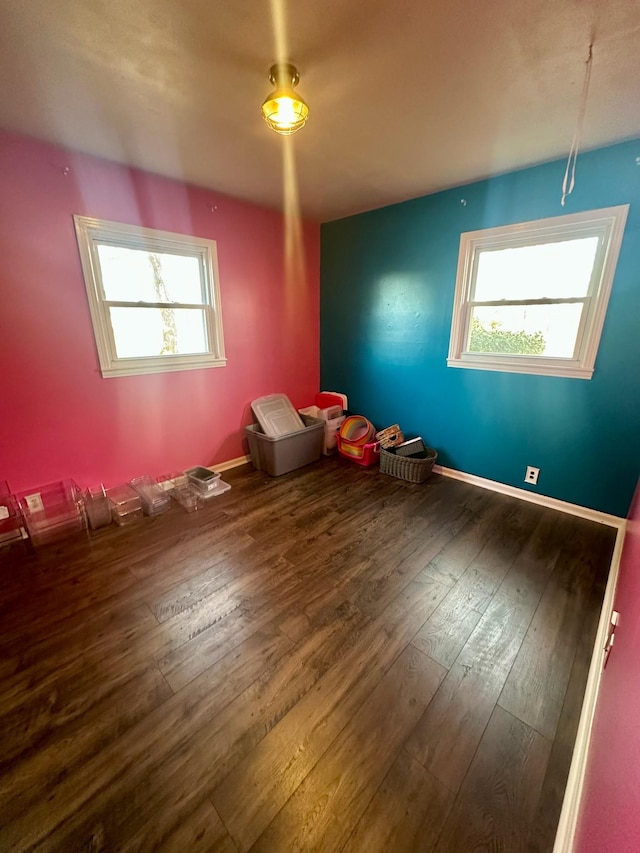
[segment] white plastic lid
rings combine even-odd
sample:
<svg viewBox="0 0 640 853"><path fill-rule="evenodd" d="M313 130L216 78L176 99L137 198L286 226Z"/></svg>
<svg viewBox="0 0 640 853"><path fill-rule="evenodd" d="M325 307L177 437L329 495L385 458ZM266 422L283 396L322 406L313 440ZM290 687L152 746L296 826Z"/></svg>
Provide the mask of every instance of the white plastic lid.
<svg viewBox="0 0 640 853"><path fill-rule="evenodd" d="M279 437L305 429L305 425L288 398L285 394L272 394L254 400L251 405L253 411L264 433L271 437Z"/></svg>

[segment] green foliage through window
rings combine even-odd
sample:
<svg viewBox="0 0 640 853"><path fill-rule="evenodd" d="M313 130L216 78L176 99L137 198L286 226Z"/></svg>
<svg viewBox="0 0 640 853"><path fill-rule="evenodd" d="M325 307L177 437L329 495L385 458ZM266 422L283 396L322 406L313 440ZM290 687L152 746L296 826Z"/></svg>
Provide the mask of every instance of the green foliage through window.
<svg viewBox="0 0 640 853"><path fill-rule="evenodd" d="M501 323L491 322L489 329L485 328L477 318L473 317L471 321L469 348L469 352L490 353L508 353L524 355L543 355L546 343L542 332L538 331L532 334L521 331L507 331L500 328Z"/></svg>

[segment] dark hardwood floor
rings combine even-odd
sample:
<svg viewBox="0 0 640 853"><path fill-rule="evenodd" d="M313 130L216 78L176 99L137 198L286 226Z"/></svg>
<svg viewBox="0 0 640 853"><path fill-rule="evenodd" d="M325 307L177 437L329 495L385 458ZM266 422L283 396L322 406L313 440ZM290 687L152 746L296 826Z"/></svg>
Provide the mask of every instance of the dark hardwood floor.
<svg viewBox="0 0 640 853"><path fill-rule="evenodd" d="M0 691L0 851L82 851L341 851L445 853L552 850L615 534L611 529L438 476L416 486L333 458L275 479L244 466L224 475L234 488L191 516L179 509L129 528L107 528L27 555L17 548L0 555L1 686Z"/></svg>

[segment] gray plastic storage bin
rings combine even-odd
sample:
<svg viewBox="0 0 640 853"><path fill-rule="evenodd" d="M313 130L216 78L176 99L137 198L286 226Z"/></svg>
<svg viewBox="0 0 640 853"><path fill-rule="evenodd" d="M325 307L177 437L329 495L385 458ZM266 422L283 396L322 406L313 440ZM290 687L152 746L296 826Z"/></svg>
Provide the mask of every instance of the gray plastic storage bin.
<svg viewBox="0 0 640 853"><path fill-rule="evenodd" d="M306 428L283 436L273 437L265 435L257 423L245 427L252 463L256 469L266 471L269 475L278 476L306 465L320 458L322 451L325 423L323 420L302 415Z"/></svg>

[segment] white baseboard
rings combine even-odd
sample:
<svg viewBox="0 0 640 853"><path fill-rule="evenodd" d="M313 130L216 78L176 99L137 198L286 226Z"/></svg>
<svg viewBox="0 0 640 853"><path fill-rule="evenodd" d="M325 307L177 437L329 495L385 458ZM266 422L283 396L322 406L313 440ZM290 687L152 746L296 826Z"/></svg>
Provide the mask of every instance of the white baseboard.
<svg viewBox="0 0 640 853"><path fill-rule="evenodd" d="M617 528L623 528L626 524L626 519L543 495L449 468L434 464L433 471L442 475L448 477L479 486L483 488L586 519Z"/></svg>
<svg viewBox="0 0 640 853"><path fill-rule="evenodd" d="M593 651L572 759L554 846L553 853L571 853L577 828L591 736L604 660L604 653L614 601L625 535L626 526L619 526L617 535Z"/></svg>
<svg viewBox="0 0 640 853"><path fill-rule="evenodd" d="M210 466L211 470L218 472L223 472L247 463L251 462L251 457L243 455L243 456L238 457Z"/></svg>

